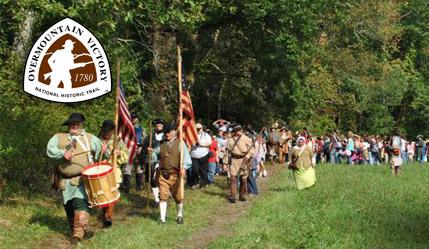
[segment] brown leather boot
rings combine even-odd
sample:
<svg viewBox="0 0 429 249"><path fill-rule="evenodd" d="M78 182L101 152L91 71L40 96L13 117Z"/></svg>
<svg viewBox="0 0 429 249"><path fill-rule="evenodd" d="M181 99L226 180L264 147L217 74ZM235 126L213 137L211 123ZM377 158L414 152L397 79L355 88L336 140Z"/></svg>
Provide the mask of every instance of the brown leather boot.
<svg viewBox="0 0 429 249"><path fill-rule="evenodd" d="M104 227L108 227L112 226L114 213L114 204L113 204L109 206L104 208L104 218L103 223Z"/></svg>
<svg viewBox="0 0 429 249"><path fill-rule="evenodd" d="M89 213L85 211L75 211L74 220L73 235L71 236L75 239L80 241L81 240L84 238L85 232L88 225L89 219Z"/></svg>
<svg viewBox="0 0 429 249"><path fill-rule="evenodd" d="M240 185L239 200L242 201L247 201L245 197L245 196L247 193L247 177L240 177Z"/></svg>
<svg viewBox="0 0 429 249"><path fill-rule="evenodd" d="M237 177L235 176L230 176L230 196L228 197L228 201L231 203L235 203L235 201L237 190Z"/></svg>

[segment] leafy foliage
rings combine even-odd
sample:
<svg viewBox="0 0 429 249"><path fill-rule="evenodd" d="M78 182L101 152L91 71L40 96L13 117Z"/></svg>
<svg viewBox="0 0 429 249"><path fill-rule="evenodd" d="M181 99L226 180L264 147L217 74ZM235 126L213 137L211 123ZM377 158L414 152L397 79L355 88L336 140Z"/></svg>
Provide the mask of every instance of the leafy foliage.
<svg viewBox="0 0 429 249"><path fill-rule="evenodd" d="M6 1L0 2L0 141L0 185L5 182L9 185L22 185L36 189L43 189L52 166L44 151L48 138L62 128L58 125L73 111L82 111L88 118L87 129L95 134L103 119L112 118L114 102L112 95L83 104L65 105L48 103L23 94L21 85L24 60L32 44L44 30L67 15L82 23L97 36L107 51L115 75L115 63L121 61L121 76L132 110L137 112L145 126L151 118L160 116L173 121L177 114L176 44L183 48L183 62L187 82L191 85L191 92L197 117L207 124L219 117L260 126L267 125L274 121L286 122L293 130L305 126L315 133L321 133L329 129L351 130L362 133L388 134L397 127L407 136L414 137L419 133L429 136L427 120L429 111L428 83L429 73L429 3L424 0L390 1L335 1L269 0L229 1L221 0L149 1L80 1L76 0L56 1Z"/></svg>

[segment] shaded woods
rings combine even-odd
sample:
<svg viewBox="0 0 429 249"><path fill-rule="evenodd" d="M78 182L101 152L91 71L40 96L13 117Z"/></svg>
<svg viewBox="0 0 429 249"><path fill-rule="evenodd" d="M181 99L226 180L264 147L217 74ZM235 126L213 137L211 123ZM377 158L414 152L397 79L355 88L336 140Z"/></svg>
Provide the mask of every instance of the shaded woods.
<svg viewBox="0 0 429 249"><path fill-rule="evenodd" d="M31 97L22 92L22 76L26 57L34 41L50 26L67 16L83 24L98 37L105 49L113 66L120 57L122 62L121 77L132 110L137 112L145 125L148 119L160 116L172 121L177 114L176 57L175 48L178 43L182 46L186 80L190 85L196 116L206 123L220 117L260 127L274 121L286 122L292 129L307 126L314 134L335 128L363 133L387 134L397 127L406 135L414 137L419 133L429 135L427 120L429 116L429 3L425 0L393 1L346 1L324 0L317 1L285 0L270 1L266 0L233 1L211 0L161 1L157 0L137 1L77 1L22 0L18 1L1 1L0 10L0 187L3 191L14 189L46 190L49 186L47 182L53 165L45 155L46 144L50 137L61 129L60 125L71 111L80 111L87 116L86 128L96 134L102 120L113 116L114 98L112 94L83 104L54 104Z"/></svg>

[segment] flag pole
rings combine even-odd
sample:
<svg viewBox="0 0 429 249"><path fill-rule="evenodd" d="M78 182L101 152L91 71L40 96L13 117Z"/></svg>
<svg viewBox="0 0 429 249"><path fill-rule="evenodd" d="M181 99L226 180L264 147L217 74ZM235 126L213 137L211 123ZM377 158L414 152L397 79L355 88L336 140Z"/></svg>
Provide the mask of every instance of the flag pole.
<svg viewBox="0 0 429 249"><path fill-rule="evenodd" d="M116 93L115 112L115 121L114 119L115 125L114 137L113 154L113 172L115 172L117 165L117 155L115 152L116 149L118 144L118 133L119 113L119 96L120 68L120 63L118 59L117 66L117 76Z"/></svg>
<svg viewBox="0 0 429 249"><path fill-rule="evenodd" d="M180 154L179 175L179 190L178 194L181 199L184 199L184 181L182 173L183 167L184 156L183 127L183 120L182 99L182 62L181 51L180 46L177 46L177 62L178 72L179 94L179 123L180 145Z"/></svg>
<svg viewBox="0 0 429 249"><path fill-rule="evenodd" d="M150 151L148 151L147 164L148 162L148 192L147 197L146 210L148 214L149 212L149 202L150 198L152 174L154 174L151 172L152 160L152 150ZM149 135L149 147L147 148L152 148L152 122L150 122ZM141 151L140 153L142 153Z"/></svg>

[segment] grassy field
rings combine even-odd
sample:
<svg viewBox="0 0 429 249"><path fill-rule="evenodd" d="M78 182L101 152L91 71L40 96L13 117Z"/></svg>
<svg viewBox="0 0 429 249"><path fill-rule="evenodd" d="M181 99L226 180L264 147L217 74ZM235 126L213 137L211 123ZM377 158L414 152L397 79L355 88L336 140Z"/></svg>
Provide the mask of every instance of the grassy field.
<svg viewBox="0 0 429 249"><path fill-rule="evenodd" d="M317 168L317 183L315 187L302 191L295 191L290 172L283 171L280 176L270 183L270 189L269 194L255 204L247 215L240 220L230 231L230 236L219 239L211 244L209 248L360 248L429 248L429 166L423 167L416 165L404 165L401 177L392 177L386 166L366 166L322 165Z"/></svg>
<svg viewBox="0 0 429 249"><path fill-rule="evenodd" d="M289 171L285 170L270 178L268 189L241 217L236 224L226 227L227 236L221 237L211 243L208 248L402 248L429 248L429 166L421 167L416 164L403 166L402 176L393 177L386 166L368 166L322 165L317 167L317 185L309 190L296 191ZM166 225L158 225L158 213L146 214L143 199L134 193L123 199L118 208L119 212L112 229L94 229L89 238L76 247L81 248L173 248L177 247L188 248L184 242L197 232L212 227L207 217L222 216L222 207L232 208L225 201L225 178L219 178L217 184L204 190L195 191L187 190L185 208L185 224L181 226L175 225L175 207L173 202L169 203L168 221ZM55 247L58 237L65 238L69 234L62 205L49 198L43 199L37 195L30 198L15 198L3 200L0 206L0 248L38 248ZM91 223L93 227L99 226L94 212Z"/></svg>
<svg viewBox="0 0 429 249"><path fill-rule="evenodd" d="M173 200L168 203L167 225L158 225L159 214L157 209L147 214L144 198L134 192L130 195L124 196L117 209L114 225L111 229L102 229L96 217L99 212L93 210L90 222L93 230L85 241L76 247L81 248L169 248L186 239L203 227L207 227L210 225L207 217L218 208L226 205L226 181L224 177L218 179L217 183L202 190L186 190L186 196L184 213L185 225L177 225L175 221L176 215L176 208ZM55 201L51 198L43 198L39 196L31 196L27 198L19 197L5 199L0 204L0 248L58 248L58 243L62 242L60 238L67 238L69 234L64 211L59 200Z"/></svg>

